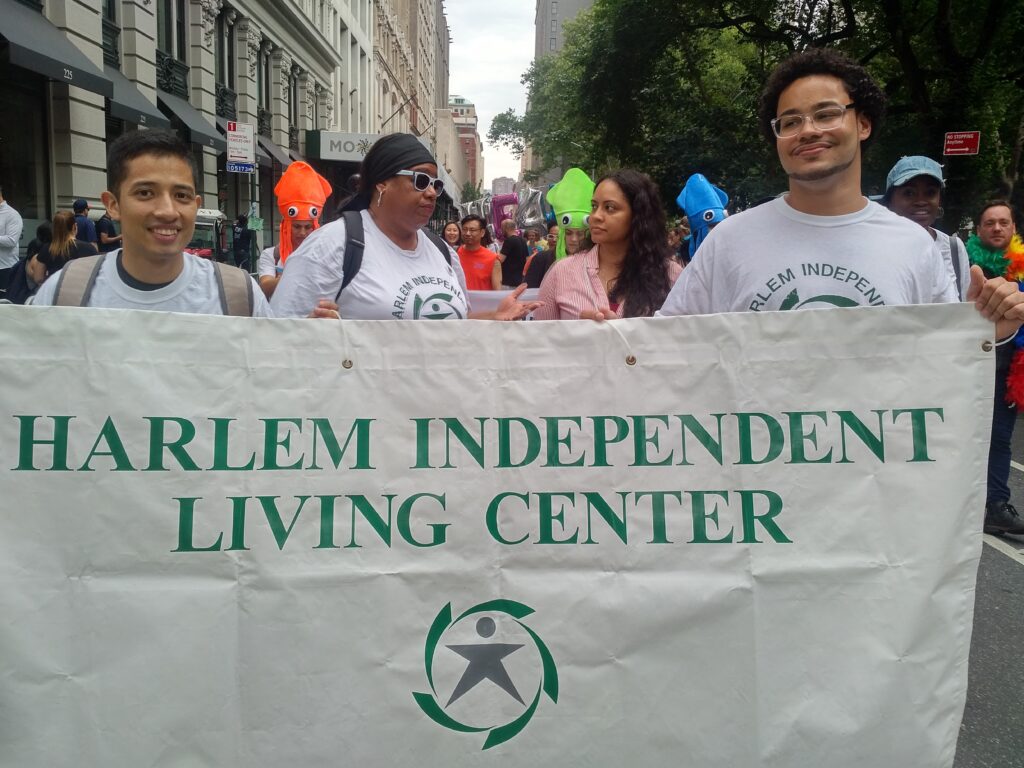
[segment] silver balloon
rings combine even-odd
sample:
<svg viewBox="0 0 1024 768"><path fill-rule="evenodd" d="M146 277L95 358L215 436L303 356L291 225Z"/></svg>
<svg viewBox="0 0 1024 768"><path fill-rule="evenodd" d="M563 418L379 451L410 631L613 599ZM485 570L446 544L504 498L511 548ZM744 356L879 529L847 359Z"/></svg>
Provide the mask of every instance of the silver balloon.
<svg viewBox="0 0 1024 768"><path fill-rule="evenodd" d="M532 187L523 187L519 193L518 209L515 218L515 222L518 228L524 232L529 229L534 229L540 234L545 228L545 218L542 206L542 192Z"/></svg>
<svg viewBox="0 0 1024 768"><path fill-rule="evenodd" d="M542 213L545 224L545 229L556 223L556 218L553 208L547 200L546 191L541 196L541 205Z"/></svg>

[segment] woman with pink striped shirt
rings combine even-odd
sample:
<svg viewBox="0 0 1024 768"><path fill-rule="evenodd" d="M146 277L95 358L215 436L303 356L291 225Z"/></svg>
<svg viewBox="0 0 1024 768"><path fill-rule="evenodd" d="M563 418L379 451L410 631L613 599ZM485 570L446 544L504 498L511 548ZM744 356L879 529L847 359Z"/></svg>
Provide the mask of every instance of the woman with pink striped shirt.
<svg viewBox="0 0 1024 768"><path fill-rule="evenodd" d="M646 175L630 169L623 169L602 177L595 190L589 224L593 248L566 258L553 265L541 284L538 299L543 303L532 315L537 320L574 319L610 319L628 317L650 317L659 309L682 270L679 264L669 258L665 237L665 219L657 187Z"/></svg>

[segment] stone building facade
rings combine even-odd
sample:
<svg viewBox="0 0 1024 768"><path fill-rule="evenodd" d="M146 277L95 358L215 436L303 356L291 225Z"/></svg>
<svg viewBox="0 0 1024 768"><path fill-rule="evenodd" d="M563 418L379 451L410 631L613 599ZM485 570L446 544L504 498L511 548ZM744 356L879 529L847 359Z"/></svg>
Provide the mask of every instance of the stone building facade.
<svg viewBox="0 0 1024 768"><path fill-rule="evenodd" d="M0 181L11 204L23 212L26 224L23 246L33 236L35 224L82 197L90 201L97 214L105 181L107 144L124 131L150 127L171 127L192 145L200 172L197 186L207 208L219 208L230 218L255 206L265 220L264 241L274 239L273 185L287 163L304 155L307 131L326 130L369 132L376 122L373 65L374 0L0 0L0 34L7 42L0 64L0 96L11 114L23 116L0 125ZM227 120L253 124L258 137L256 174L227 173L224 134ZM51 52L52 65L38 53L41 48ZM19 55L19 45L37 55Z"/></svg>

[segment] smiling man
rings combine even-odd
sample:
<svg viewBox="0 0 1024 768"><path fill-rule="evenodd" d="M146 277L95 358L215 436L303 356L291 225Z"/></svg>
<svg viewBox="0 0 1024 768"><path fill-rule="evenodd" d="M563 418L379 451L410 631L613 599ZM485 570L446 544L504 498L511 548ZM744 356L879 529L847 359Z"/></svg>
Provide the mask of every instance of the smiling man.
<svg viewBox="0 0 1024 768"><path fill-rule="evenodd" d="M915 304L958 301L954 278L925 229L866 199L861 192L862 154L879 130L886 97L864 68L835 50L815 49L796 54L779 64L764 87L759 117L761 131L776 149L781 164L789 178L788 194L725 220L704 240L700 257L685 270L664 303L659 315ZM986 280L980 268L972 268L969 298L996 326L996 336L1001 339L1017 331L1024 316L1024 295L1002 278Z"/></svg>
<svg viewBox="0 0 1024 768"><path fill-rule="evenodd" d="M122 247L114 252L72 261L43 284L32 304L172 311L199 314L270 316L269 304L250 276L243 271L189 254L183 250L191 239L201 198L196 194L194 161L190 149L174 133L147 129L124 134L112 143L108 157L108 190L101 195L110 218L121 223Z"/></svg>

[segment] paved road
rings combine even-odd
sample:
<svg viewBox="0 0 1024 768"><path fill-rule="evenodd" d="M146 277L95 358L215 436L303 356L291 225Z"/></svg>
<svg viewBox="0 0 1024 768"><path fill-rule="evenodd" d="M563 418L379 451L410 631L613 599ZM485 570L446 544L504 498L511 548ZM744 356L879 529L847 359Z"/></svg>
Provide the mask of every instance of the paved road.
<svg viewBox="0 0 1024 768"><path fill-rule="evenodd" d="M954 768L1024 768L1024 537L986 537L978 577L974 629L972 640L967 703ZM1011 469L1010 486L1016 505L1024 510L1024 422L1023 418L1016 426L1012 453L1018 465Z"/></svg>

